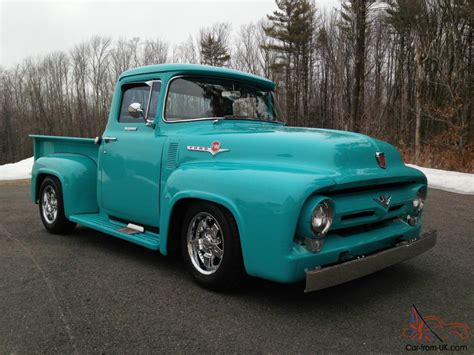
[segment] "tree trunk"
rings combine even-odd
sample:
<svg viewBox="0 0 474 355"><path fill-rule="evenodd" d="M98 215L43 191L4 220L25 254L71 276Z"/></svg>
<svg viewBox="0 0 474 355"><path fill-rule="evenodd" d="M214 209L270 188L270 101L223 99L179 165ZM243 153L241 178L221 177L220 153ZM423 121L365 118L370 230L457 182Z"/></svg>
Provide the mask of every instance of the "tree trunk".
<svg viewBox="0 0 474 355"><path fill-rule="evenodd" d="M353 4L356 14L356 38L354 58L355 62L354 67L354 76L353 99L351 116L352 130L359 132L361 131L362 110L364 98L364 87L365 65L365 53L366 31L366 19L367 13L366 0L354 0Z"/></svg>
<svg viewBox="0 0 474 355"><path fill-rule="evenodd" d="M423 79L423 60L421 51L420 46L420 41L418 37L415 41L415 99L415 164L419 164L420 152L420 142L421 120L421 113L422 89L421 87Z"/></svg>

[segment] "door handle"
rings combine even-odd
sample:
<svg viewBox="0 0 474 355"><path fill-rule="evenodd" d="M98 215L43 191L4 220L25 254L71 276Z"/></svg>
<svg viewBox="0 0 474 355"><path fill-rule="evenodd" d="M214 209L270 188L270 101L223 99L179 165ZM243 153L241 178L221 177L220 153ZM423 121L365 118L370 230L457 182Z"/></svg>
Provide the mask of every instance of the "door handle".
<svg viewBox="0 0 474 355"><path fill-rule="evenodd" d="M117 141L117 138L115 137L103 137L103 140L107 143Z"/></svg>

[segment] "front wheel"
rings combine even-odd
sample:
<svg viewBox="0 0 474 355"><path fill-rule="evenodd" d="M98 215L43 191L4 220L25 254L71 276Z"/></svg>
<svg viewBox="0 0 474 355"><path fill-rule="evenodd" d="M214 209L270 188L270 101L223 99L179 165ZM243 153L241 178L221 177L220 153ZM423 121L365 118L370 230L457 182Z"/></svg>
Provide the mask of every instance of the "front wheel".
<svg viewBox="0 0 474 355"><path fill-rule="evenodd" d="M46 177L41 184L39 194L39 211L43 224L48 231L55 234L62 234L70 232L75 228L76 224L67 219L64 213L64 205L61 185L58 179L54 177Z"/></svg>
<svg viewBox="0 0 474 355"><path fill-rule="evenodd" d="M189 271L200 285L216 291L225 291L235 287L244 276L244 270L238 229L234 218L228 211L214 204L203 202L191 206L185 214L181 232L182 252L184 260Z"/></svg>

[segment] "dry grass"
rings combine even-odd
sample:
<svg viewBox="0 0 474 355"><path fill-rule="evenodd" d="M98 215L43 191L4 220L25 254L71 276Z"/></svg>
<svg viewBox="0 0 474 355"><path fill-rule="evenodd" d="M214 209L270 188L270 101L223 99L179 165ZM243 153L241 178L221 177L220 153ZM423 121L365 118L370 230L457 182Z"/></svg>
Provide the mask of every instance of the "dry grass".
<svg viewBox="0 0 474 355"><path fill-rule="evenodd" d="M432 168L470 173L474 173L474 143L462 144L460 139L454 130L445 132L434 137L430 140L429 144L425 142L421 149L420 160L417 165ZM414 163L414 150L406 147L399 147L401 153L406 163Z"/></svg>
<svg viewBox="0 0 474 355"><path fill-rule="evenodd" d="M0 186L21 185L30 185L31 183L31 179L20 179L18 180L0 180Z"/></svg>

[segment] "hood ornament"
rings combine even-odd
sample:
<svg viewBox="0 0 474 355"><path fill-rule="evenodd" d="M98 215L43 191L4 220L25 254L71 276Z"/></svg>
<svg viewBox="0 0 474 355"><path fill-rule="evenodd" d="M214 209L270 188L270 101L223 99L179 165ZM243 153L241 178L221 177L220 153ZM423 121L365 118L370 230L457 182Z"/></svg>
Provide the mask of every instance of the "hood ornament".
<svg viewBox="0 0 474 355"><path fill-rule="evenodd" d="M386 195L380 195L379 198L374 198L374 201L381 205L383 207L387 209L388 209L389 205L390 205L391 199L392 198L390 195L384 196Z"/></svg>
<svg viewBox="0 0 474 355"><path fill-rule="evenodd" d="M214 156L219 153L229 151L229 149L221 149L221 146L219 141L213 141L210 147L196 146L187 146L187 151L192 151L207 152Z"/></svg>
<svg viewBox="0 0 474 355"><path fill-rule="evenodd" d="M386 160L385 156L383 152L376 152L375 155L376 159L378 164L381 168L386 169Z"/></svg>

